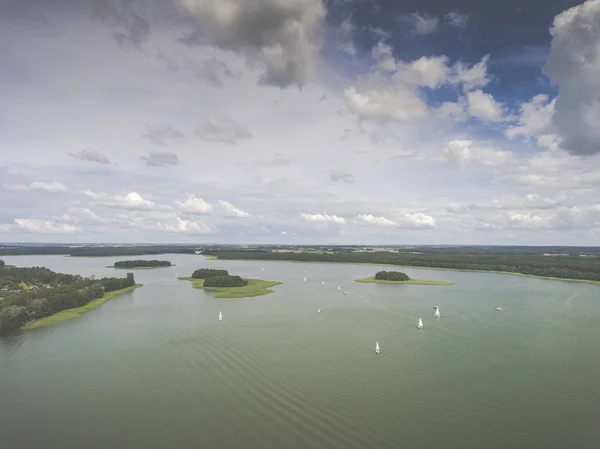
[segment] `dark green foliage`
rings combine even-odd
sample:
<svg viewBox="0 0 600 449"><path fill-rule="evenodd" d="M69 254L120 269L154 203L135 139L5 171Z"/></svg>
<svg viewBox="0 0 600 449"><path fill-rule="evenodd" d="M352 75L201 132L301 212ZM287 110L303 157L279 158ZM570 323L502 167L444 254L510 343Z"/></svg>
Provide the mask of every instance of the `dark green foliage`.
<svg viewBox="0 0 600 449"><path fill-rule="evenodd" d="M121 268L149 267L167 267L171 266L171 261L149 260L126 260L124 261L118 261L114 263L114 267Z"/></svg>
<svg viewBox="0 0 600 449"><path fill-rule="evenodd" d="M375 279L379 280L398 281L406 281L410 279L409 276L402 272L392 271L380 271L375 274Z"/></svg>
<svg viewBox="0 0 600 449"><path fill-rule="evenodd" d="M28 317L27 312L23 306L10 305L12 306L3 307L0 311L0 333L5 333L17 330L27 321Z"/></svg>
<svg viewBox="0 0 600 449"><path fill-rule="evenodd" d="M10 286L0 306L0 333L18 329L24 322L30 319L36 319L51 315L62 310L83 306L91 301L102 297L107 292L118 290L135 285L133 273L127 273L126 278L109 278L93 279L75 275L56 273L44 267L34 267L30 268L15 268L0 271L0 286ZM30 288L27 292L21 288L21 283L27 284Z"/></svg>
<svg viewBox="0 0 600 449"><path fill-rule="evenodd" d="M597 248L575 248L497 247L415 247L401 250L406 252L389 251L357 252L352 248L341 248L332 247L329 253L307 252L274 252L265 250L223 251L215 250L205 251L204 254L216 256L220 259L283 260L300 261L333 262L387 264L391 265L489 271L498 271L557 278L600 281L600 254ZM571 254L566 256L544 256L544 254Z"/></svg>
<svg viewBox="0 0 600 449"><path fill-rule="evenodd" d="M2 260L0 260L0 267L3 267L5 264L6 263Z"/></svg>
<svg viewBox="0 0 600 449"><path fill-rule="evenodd" d="M206 279L219 276L220 277L225 277L230 275L227 270L201 268L194 271L191 277L197 279Z"/></svg>
<svg viewBox="0 0 600 449"><path fill-rule="evenodd" d="M0 245L0 255L67 255L83 257L122 256L150 255L165 254L193 254L198 248L191 246L165 245L149 246L112 246L108 247L100 246L80 247L74 248L67 246L20 246Z"/></svg>
<svg viewBox="0 0 600 449"><path fill-rule="evenodd" d="M205 287L239 287L246 286L249 282L239 276L234 275L232 276L227 275L225 276L216 276L205 279L204 284Z"/></svg>

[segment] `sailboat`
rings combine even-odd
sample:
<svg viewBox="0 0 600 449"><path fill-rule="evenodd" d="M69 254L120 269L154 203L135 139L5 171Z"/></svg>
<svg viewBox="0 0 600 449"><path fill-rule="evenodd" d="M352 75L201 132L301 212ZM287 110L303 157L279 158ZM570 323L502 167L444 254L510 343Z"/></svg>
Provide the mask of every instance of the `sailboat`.
<svg viewBox="0 0 600 449"><path fill-rule="evenodd" d="M338 291L342 290L341 289L341 287L339 284L337 290Z"/></svg>
<svg viewBox="0 0 600 449"><path fill-rule="evenodd" d="M222 311L219 312L218 320L221 321L223 320L222 313Z"/></svg>
<svg viewBox="0 0 600 449"><path fill-rule="evenodd" d="M263 272L266 270L263 268L260 270Z"/></svg>
<svg viewBox="0 0 600 449"><path fill-rule="evenodd" d="M316 312L321 313L322 311L322 309L318 309L318 311Z"/></svg>
<svg viewBox="0 0 600 449"><path fill-rule="evenodd" d="M380 353L380 350L378 342L376 342L375 352L378 354Z"/></svg>
<svg viewBox="0 0 600 449"><path fill-rule="evenodd" d="M422 319L420 318L419 318L417 326L418 329L423 329L424 326L423 325Z"/></svg>
<svg viewBox="0 0 600 449"><path fill-rule="evenodd" d="M440 315L439 306L435 306L435 311L434 315L437 319L438 318L442 315Z"/></svg>
<svg viewBox="0 0 600 449"><path fill-rule="evenodd" d="M324 284L326 283L322 282L322 286L326 285Z"/></svg>
<svg viewBox="0 0 600 449"><path fill-rule="evenodd" d="M304 278L304 282L308 281L307 280L306 275Z"/></svg>

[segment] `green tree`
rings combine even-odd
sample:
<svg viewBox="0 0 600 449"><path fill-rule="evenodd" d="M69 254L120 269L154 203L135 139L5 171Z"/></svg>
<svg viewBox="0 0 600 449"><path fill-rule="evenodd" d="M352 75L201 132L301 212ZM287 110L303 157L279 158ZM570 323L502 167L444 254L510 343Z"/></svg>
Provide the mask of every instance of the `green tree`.
<svg viewBox="0 0 600 449"><path fill-rule="evenodd" d="M5 266L5 262L4 261L0 259L0 267L1 267Z"/></svg>
<svg viewBox="0 0 600 449"><path fill-rule="evenodd" d="M223 276L230 276L227 270L201 268L194 271L191 278L202 279L207 279L212 277Z"/></svg>
<svg viewBox="0 0 600 449"><path fill-rule="evenodd" d="M2 308L0 311L0 333L14 331L19 329L21 325L25 323L28 319L28 315L25 307L12 305Z"/></svg>
<svg viewBox="0 0 600 449"><path fill-rule="evenodd" d="M233 275L235 276L217 276L209 278L204 281L204 287L240 287L248 285L248 280L242 278L239 276Z"/></svg>

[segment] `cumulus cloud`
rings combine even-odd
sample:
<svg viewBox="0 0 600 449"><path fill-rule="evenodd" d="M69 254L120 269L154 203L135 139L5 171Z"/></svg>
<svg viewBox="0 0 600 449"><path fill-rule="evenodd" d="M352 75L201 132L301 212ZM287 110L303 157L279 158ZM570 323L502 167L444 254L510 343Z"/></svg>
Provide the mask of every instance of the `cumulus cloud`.
<svg viewBox="0 0 600 449"><path fill-rule="evenodd" d="M157 230L173 233L200 234L206 234L214 232L213 228L208 224L192 220L183 219L176 215L172 215L165 220L160 222L156 226Z"/></svg>
<svg viewBox="0 0 600 449"><path fill-rule="evenodd" d="M244 211L237 208L227 201L219 200L219 205L223 216L231 218L244 218L251 217L252 215Z"/></svg>
<svg viewBox="0 0 600 449"><path fill-rule="evenodd" d="M356 217L355 222L359 224L365 225L392 226L397 226L396 222L380 216L375 216L371 214L361 214Z"/></svg>
<svg viewBox="0 0 600 449"><path fill-rule="evenodd" d="M301 213L301 218L305 220L305 221L323 223L328 223L345 224L346 220L342 217L334 215L330 215L326 213L321 214L317 214Z"/></svg>
<svg viewBox="0 0 600 449"><path fill-rule="evenodd" d="M335 182L341 182L350 184L354 183L355 175L342 171L334 171L330 173L330 179Z"/></svg>
<svg viewBox="0 0 600 449"><path fill-rule="evenodd" d="M408 16L404 16L400 17L400 21L405 23L409 23L413 29L413 33L417 35L424 35L433 33L438 29L439 19L436 17L427 15L416 12Z"/></svg>
<svg viewBox="0 0 600 449"><path fill-rule="evenodd" d="M25 192L36 192L53 193L51 194L59 193L63 193L68 191L65 185L59 182L46 183L42 182L32 182L28 184L5 184L3 189L18 192L20 191Z"/></svg>
<svg viewBox="0 0 600 449"><path fill-rule="evenodd" d="M253 137L252 133L245 127L231 119L225 118L211 118L205 122L198 128L196 132L199 137L205 141L219 143L226 143L231 145L235 145L241 140Z"/></svg>
<svg viewBox="0 0 600 449"><path fill-rule="evenodd" d="M103 164L110 164L111 162L103 153L97 150L88 148L89 149L83 149L76 153L69 152L68 155L75 158L85 162L91 162Z"/></svg>
<svg viewBox="0 0 600 449"><path fill-rule="evenodd" d="M143 136L145 137L157 145L165 146L166 145L180 142L185 138L184 134L180 131L170 126L163 126L165 127L147 125L147 133Z"/></svg>
<svg viewBox="0 0 600 449"><path fill-rule="evenodd" d="M570 153L577 155L590 155L600 153L600 70L600 54L598 47L600 40L600 0L588 0L582 4L571 8L557 15L550 29L552 38L550 52L544 70L548 77L558 88L553 122L557 132L562 141L561 146Z"/></svg>
<svg viewBox="0 0 600 449"><path fill-rule="evenodd" d="M140 157L141 160L144 160L146 165L150 167L162 167L175 166L180 164L180 161L178 157L175 153L168 151L162 152L154 151L150 151L149 155Z"/></svg>
<svg viewBox="0 0 600 449"><path fill-rule="evenodd" d="M502 150L477 146L473 140L452 140L447 142L444 151L444 155L448 161L457 165L461 166L471 162L475 162L485 166L494 167L500 167L509 163L513 158L513 153L507 150Z"/></svg>
<svg viewBox="0 0 600 449"><path fill-rule="evenodd" d="M405 213L398 216L396 220L397 226L401 228L410 230L431 229L435 227L436 223L435 219L431 216L418 212L413 213Z"/></svg>
<svg viewBox="0 0 600 449"><path fill-rule="evenodd" d="M496 102L491 94L485 93L479 89L471 92L468 92L466 96L468 104L468 114L483 121L494 122L499 122L503 120L503 109L502 105Z"/></svg>
<svg viewBox="0 0 600 449"><path fill-rule="evenodd" d="M318 60L320 44L320 33L326 11L322 0L262 0L249 2L244 0L178 0L179 7L196 21L198 25L195 31L183 37L181 41L190 45L210 43L227 50L242 51L251 63L260 64L264 69L261 79L263 83L286 87L293 85L304 86L314 74Z"/></svg>
<svg viewBox="0 0 600 449"><path fill-rule="evenodd" d="M70 224L60 223L50 220L17 218L14 221L17 227L22 230L27 232L47 234L51 234L74 233L80 231L80 229Z"/></svg>
<svg viewBox="0 0 600 449"><path fill-rule="evenodd" d="M150 211L156 209L156 204L153 202L142 198L140 194L136 192L131 192L124 196L117 196L110 198L106 198L99 202L100 205L111 208L122 209L136 211ZM102 198L102 195L97 195L92 192L88 192L93 195L87 195L95 199Z"/></svg>
<svg viewBox="0 0 600 449"><path fill-rule="evenodd" d="M446 14L445 18L451 26L458 28L466 28L467 23L469 18L468 14L464 14L457 10L453 10Z"/></svg>
<svg viewBox="0 0 600 449"><path fill-rule="evenodd" d="M178 209L184 213L200 215L207 215L211 213L213 207L201 198L192 193L188 193L186 201L176 201L175 203Z"/></svg>

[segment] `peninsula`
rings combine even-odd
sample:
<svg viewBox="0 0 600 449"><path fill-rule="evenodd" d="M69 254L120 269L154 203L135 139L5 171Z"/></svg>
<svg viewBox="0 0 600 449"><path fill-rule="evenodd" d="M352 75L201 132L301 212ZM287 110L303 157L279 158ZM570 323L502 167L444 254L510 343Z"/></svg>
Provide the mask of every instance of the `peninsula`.
<svg viewBox="0 0 600 449"><path fill-rule="evenodd" d="M152 268L169 267L174 266L170 261L156 260L125 260L115 262L113 266L108 266L108 268L121 268L130 269L135 268L139 269L141 268L148 269Z"/></svg>
<svg viewBox="0 0 600 449"><path fill-rule="evenodd" d="M265 295L274 292L269 288L283 283L275 281L267 281L259 279L245 279L235 275L230 275L227 270L208 269L203 268L195 271L191 277L180 277L177 279L191 281L194 288L198 288L210 291L217 291L216 298L241 298Z"/></svg>
<svg viewBox="0 0 600 449"><path fill-rule="evenodd" d="M431 280L411 279L409 276L402 272L390 271L379 271L373 276L361 279L356 279L355 282L368 283L402 284L421 285L452 285L456 283L449 281Z"/></svg>

